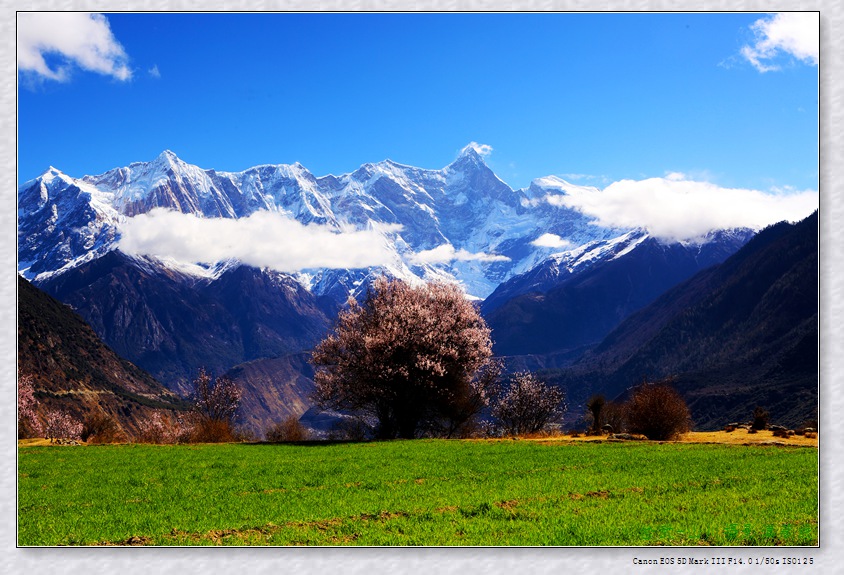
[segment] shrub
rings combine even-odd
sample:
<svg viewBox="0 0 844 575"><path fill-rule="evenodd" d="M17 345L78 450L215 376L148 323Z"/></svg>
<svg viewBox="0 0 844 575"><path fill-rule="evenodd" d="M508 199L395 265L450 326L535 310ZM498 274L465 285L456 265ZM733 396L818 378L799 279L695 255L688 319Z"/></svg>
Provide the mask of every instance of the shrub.
<svg viewBox="0 0 844 575"><path fill-rule="evenodd" d="M242 389L230 379L226 377L214 378L202 368L197 377L192 381L193 389L190 398L193 404L194 417L188 418L186 429L182 432L183 440L203 443L232 442L237 440L237 435L235 431L235 422L242 395Z"/></svg>
<svg viewBox="0 0 844 575"><path fill-rule="evenodd" d="M767 428L769 417L768 411L758 405L754 410L753 415L753 420L751 426L752 429L757 430L763 430Z"/></svg>
<svg viewBox="0 0 844 575"><path fill-rule="evenodd" d="M372 426L367 424L363 418L355 417L347 417L334 423L327 435L327 439L333 441L363 441L374 436L374 430Z"/></svg>
<svg viewBox="0 0 844 575"><path fill-rule="evenodd" d="M689 431L691 427L690 413L684 400L672 387L664 382L659 383L645 383L636 389L626 405L626 415L629 432L645 435L649 440L669 440Z"/></svg>
<svg viewBox="0 0 844 575"><path fill-rule="evenodd" d="M199 369L199 375L192 382L193 387L190 397L193 404L193 409L205 419L221 422L227 422L233 426L242 396L242 390L230 379L226 377L220 377L215 379L203 369Z"/></svg>
<svg viewBox="0 0 844 575"><path fill-rule="evenodd" d="M235 430L231 422L227 421L205 418L199 418L192 428L188 437L190 443L220 443L237 441Z"/></svg>
<svg viewBox="0 0 844 575"><path fill-rule="evenodd" d="M140 443L167 444L176 442L176 431L165 421L160 412L155 411L148 419L140 421L138 425L138 433L136 440Z"/></svg>
<svg viewBox="0 0 844 575"><path fill-rule="evenodd" d="M259 433L258 435L253 429L246 427L239 426L234 428L233 434L234 442L252 443L260 441Z"/></svg>
<svg viewBox="0 0 844 575"><path fill-rule="evenodd" d="M83 421L83 425L81 435L81 440L92 443L113 443L126 440L120 427L114 418L110 415L102 411L98 410L89 414Z"/></svg>
<svg viewBox="0 0 844 575"><path fill-rule="evenodd" d="M493 403L491 413L493 417L503 429L505 433L512 435L533 434L542 430L548 425L561 417L565 410L564 399L564 393L558 388L548 386L529 372L520 372L511 376L508 387L504 392L498 395Z"/></svg>
<svg viewBox="0 0 844 575"><path fill-rule="evenodd" d="M271 426L266 432L266 439L270 442L292 442L305 441L311 438L307 429L301 423L297 417L291 415L282 421Z"/></svg>

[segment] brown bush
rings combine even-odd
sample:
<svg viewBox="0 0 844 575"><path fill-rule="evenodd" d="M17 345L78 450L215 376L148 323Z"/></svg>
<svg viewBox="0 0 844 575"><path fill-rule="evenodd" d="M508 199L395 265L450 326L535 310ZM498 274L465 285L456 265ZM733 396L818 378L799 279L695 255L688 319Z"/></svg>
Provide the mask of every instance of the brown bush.
<svg viewBox="0 0 844 575"><path fill-rule="evenodd" d="M189 436L188 441L192 443L217 443L232 442L237 441L234 428L231 422L203 417L199 417L193 426Z"/></svg>
<svg viewBox="0 0 844 575"><path fill-rule="evenodd" d="M629 432L644 435L651 440L669 440L689 431L691 427L690 412L685 402L679 394L667 383L645 383L635 390L626 405L626 417Z"/></svg>
<svg viewBox="0 0 844 575"><path fill-rule="evenodd" d="M260 435L250 428L241 426L237 426L234 430L234 438L235 442L248 443L260 442Z"/></svg>
<svg viewBox="0 0 844 575"><path fill-rule="evenodd" d="M113 443L125 441L125 436L115 419L111 415L99 410L91 413L84 419L81 437L82 440L90 443Z"/></svg>
<svg viewBox="0 0 844 575"><path fill-rule="evenodd" d="M287 442L306 441L311 438L308 430L300 423L297 417L293 416L289 416L281 422L272 425L265 433L268 442Z"/></svg>
<svg viewBox="0 0 844 575"><path fill-rule="evenodd" d="M762 406L757 406L754 410L753 416L753 420L751 428L757 430L762 430L766 429L768 425L769 416L768 411L761 407Z"/></svg>

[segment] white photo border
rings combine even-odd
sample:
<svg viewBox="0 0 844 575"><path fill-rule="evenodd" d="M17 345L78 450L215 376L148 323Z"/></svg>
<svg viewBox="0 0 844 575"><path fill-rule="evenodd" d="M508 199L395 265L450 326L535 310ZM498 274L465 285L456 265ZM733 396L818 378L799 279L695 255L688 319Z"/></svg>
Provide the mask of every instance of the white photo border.
<svg viewBox="0 0 844 575"><path fill-rule="evenodd" d="M844 544L844 484L839 457L844 449L844 434L836 434L835 416L844 412L844 388L841 372L844 367L844 289L840 266L844 256L841 228L844 224L844 193L838 186L844 166L842 68L844 53L844 10L836 0L767 2L762 0L701 1L607 0L599 4L582 0L528 0L519 2L492 0L370 0L272 1L224 0L209 3L198 0L2 0L0 19L0 61L3 65L0 77L0 133L0 162L3 191L0 195L0 255L10 266L0 284L0 351L4 360L0 365L2 441L0 517L0 573L84 573L93 574L178 573L182 575L218 573L263 574L350 573L363 575L392 573L480 573L495 575L522 572L544 574L573 572L696 573L749 572L755 568L672 566L668 572L658 566L634 566L633 558L657 558L661 556L708 557L814 557L813 567L764 566L765 572L827 571L842 563ZM667 548L261 548L17 548L16 453L15 423L16 357L16 240L17 84L14 65L16 10L116 12L219 11L499 11L597 11L726 11L735 12L820 11L822 61L819 72L819 188L822 207L820 211L820 410L820 548Z"/></svg>

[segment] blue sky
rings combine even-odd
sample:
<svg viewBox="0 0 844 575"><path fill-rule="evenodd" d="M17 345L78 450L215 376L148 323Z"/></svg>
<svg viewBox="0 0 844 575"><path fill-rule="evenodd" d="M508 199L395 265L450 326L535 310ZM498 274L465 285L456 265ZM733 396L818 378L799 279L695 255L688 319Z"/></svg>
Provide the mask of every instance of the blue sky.
<svg viewBox="0 0 844 575"><path fill-rule="evenodd" d="M316 175L348 173L364 163L386 159L426 168L443 168L471 141L484 146L489 166L512 187L525 187L535 178L551 175L602 188L620 180L691 179L728 187L775 192L818 189L818 32L792 19L748 13L705 14L106 14L105 18L77 13L70 22L29 14L18 14L18 182L34 178L50 165L76 177L155 158L164 148L203 168L237 171L262 163L301 163Z"/></svg>

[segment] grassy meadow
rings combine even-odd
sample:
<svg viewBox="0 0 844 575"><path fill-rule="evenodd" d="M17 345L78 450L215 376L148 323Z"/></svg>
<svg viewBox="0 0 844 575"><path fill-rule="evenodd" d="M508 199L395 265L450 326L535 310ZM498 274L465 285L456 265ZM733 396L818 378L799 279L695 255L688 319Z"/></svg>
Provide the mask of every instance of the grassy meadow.
<svg viewBox="0 0 844 575"><path fill-rule="evenodd" d="M813 447L638 442L413 440L363 443L27 446L18 449L18 545L492 545L629 546L652 545L818 545L818 450Z"/></svg>

